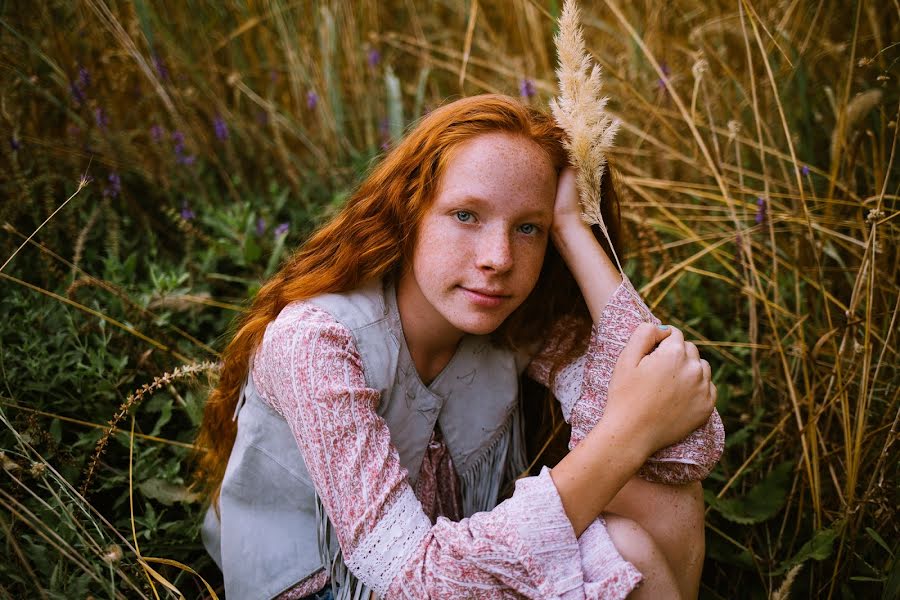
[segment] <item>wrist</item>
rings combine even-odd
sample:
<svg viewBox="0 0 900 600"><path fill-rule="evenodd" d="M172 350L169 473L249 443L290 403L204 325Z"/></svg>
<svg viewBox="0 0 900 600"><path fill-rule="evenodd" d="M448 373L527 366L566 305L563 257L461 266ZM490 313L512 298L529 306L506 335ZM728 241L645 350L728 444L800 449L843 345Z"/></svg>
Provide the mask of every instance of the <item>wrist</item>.
<svg viewBox="0 0 900 600"><path fill-rule="evenodd" d="M573 237L583 236L586 234L593 238L593 233L590 225L583 221L580 214L572 214L560 217L560 216L555 217L551 227L551 235L555 241L559 240L561 241Z"/></svg>
<svg viewBox="0 0 900 600"><path fill-rule="evenodd" d="M606 444L615 449L620 459L620 468L636 472L647 460L654 450L645 433L647 426L643 427L629 419L620 419L608 411L589 433L585 440L592 438L602 439L601 443Z"/></svg>
<svg viewBox="0 0 900 600"><path fill-rule="evenodd" d="M627 481L633 477L643 464L640 451L627 438L623 432L601 420L582 441L551 470L551 477L577 537L598 517Z"/></svg>

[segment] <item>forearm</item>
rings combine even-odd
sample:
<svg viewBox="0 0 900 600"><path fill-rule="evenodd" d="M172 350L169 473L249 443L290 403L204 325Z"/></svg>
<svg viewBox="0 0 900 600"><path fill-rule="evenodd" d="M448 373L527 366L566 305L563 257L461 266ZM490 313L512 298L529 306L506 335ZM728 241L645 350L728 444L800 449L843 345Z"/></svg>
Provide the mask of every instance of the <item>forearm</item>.
<svg viewBox="0 0 900 600"><path fill-rule="evenodd" d="M579 220L562 223L555 223L552 232L553 243L563 258L575 278L584 297L594 322L598 322L601 314L608 300L622 281L621 275L594 236L589 226Z"/></svg>
<svg viewBox="0 0 900 600"><path fill-rule="evenodd" d="M577 537L593 522L632 477L647 457L635 439L613 423L601 420L583 440L552 469L551 474L564 508Z"/></svg>

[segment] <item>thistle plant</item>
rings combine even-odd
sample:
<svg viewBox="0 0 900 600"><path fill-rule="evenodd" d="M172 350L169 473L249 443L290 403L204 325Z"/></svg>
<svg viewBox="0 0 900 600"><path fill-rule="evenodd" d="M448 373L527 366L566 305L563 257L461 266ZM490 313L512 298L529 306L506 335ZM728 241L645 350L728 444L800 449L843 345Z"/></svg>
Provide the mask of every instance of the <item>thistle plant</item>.
<svg viewBox="0 0 900 600"><path fill-rule="evenodd" d="M609 98L602 96L601 67L593 63L585 48L584 40L579 23L579 11L574 0L566 0L559 22L559 31L555 38L559 64L556 72L559 82L560 95L549 103L557 123L567 134L565 146L573 166L577 171L577 186L579 190L583 219L586 223L599 226L611 248L613 247L601 213L601 181L606 168L607 156L620 122L605 111ZM613 254L620 271L623 270L614 249Z"/></svg>

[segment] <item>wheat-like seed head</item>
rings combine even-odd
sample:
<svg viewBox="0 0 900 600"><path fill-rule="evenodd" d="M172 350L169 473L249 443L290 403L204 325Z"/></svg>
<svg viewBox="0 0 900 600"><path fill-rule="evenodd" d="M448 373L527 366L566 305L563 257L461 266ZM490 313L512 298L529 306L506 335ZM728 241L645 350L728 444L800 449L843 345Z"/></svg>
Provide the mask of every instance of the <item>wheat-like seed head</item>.
<svg viewBox="0 0 900 600"><path fill-rule="evenodd" d="M585 48L585 44L579 24L579 12L574 0L566 0L561 14L558 33L555 39L559 61L559 66L556 72L559 80L560 96L550 101L550 107L557 122L567 135L565 146L572 164L577 170L577 183L580 194L583 221L598 225L612 246L600 209L601 203L601 182L606 166L608 150L612 147L615 134L619 126L619 121L610 116L605 109L609 98L601 95L602 85L600 66L593 63Z"/></svg>

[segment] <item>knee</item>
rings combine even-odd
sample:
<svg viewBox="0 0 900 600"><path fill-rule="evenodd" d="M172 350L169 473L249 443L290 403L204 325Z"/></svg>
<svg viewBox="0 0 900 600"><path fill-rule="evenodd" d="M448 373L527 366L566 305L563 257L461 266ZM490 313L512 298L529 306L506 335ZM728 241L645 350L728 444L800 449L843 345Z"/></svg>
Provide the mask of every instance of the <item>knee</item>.
<svg viewBox="0 0 900 600"><path fill-rule="evenodd" d="M669 485L649 482L636 477L627 484L606 508L608 512L628 517L643 524L664 550L687 547L702 549L704 544L705 509L701 484L697 482L680 485Z"/></svg>
<svg viewBox="0 0 900 600"><path fill-rule="evenodd" d="M665 558L659 546L650 534L636 521L615 514L605 513L604 517L607 525L607 530L614 545L624 559L631 563L640 571L645 574L657 570L661 563L665 563Z"/></svg>
<svg viewBox="0 0 900 600"><path fill-rule="evenodd" d="M628 598L657 599L662 598L679 600L684 597L672 568L663 552L650 533L633 520L613 514L607 513L605 517L608 532L616 548L623 558L635 566L642 576L641 585Z"/></svg>
<svg viewBox="0 0 900 600"><path fill-rule="evenodd" d="M693 548L697 549L702 557L705 547L705 506L702 487L700 482L693 482L680 487L680 501L679 520L683 529L681 533L684 539L688 540Z"/></svg>

